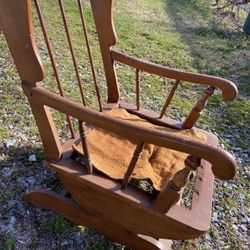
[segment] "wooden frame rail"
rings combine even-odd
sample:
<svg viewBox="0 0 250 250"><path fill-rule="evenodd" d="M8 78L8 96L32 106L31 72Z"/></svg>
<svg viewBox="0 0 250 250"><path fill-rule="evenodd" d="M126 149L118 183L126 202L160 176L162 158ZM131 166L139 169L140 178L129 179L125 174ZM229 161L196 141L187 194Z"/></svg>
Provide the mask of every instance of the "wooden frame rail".
<svg viewBox="0 0 250 250"><path fill-rule="evenodd" d="M238 92L236 87L233 82L222 78L208 75L186 72L159 65L136 58L132 56L127 55L116 50L111 48L111 55L114 60L128 65L145 72L172 79L180 80L189 82L193 83L202 84L215 87L222 90L222 96L225 101L230 101L234 100Z"/></svg>
<svg viewBox="0 0 250 250"><path fill-rule="evenodd" d="M94 111L79 104L66 99L56 94L50 92L39 86L32 85L23 81L22 85L25 93L31 103L35 103L50 107L61 112L69 115L79 120L103 129L108 130L114 133L125 136L128 138L146 143L152 144L183 152L206 160L211 163L214 175L223 180L232 179L236 172L236 167L237 165L234 159L229 153L222 149L201 142L186 138L176 136L168 132L164 132L149 128L143 128L137 125L132 124L129 122L113 118L99 112Z"/></svg>
<svg viewBox="0 0 250 250"><path fill-rule="evenodd" d="M134 213L138 208L140 209L139 213L136 213L136 218L142 217L146 227L151 226L149 222L154 221L157 217L156 230L153 226L153 232L158 231L159 227L162 229L160 234L157 233L152 236L157 237L175 239L189 239L197 237L209 229L210 222L214 179L211 169L212 168L204 167L204 169L199 168L197 171L199 175L203 176L203 180L201 183L198 179L194 185L199 189L200 195L194 193L192 199L192 210L176 204L172 206L166 215L152 209L155 200L150 199L150 195L132 186L129 186L125 189L121 189L121 183L117 181L107 178L95 172L91 175L87 174L86 170L78 163L73 160L62 159L61 161L47 161L46 164L49 168L54 170L60 175L65 175L70 176L74 179L74 183L79 183L83 184L82 186L88 185L89 181L98 186L98 190L105 190L105 196L102 192L102 197L105 197L105 203L110 201L109 197L113 197L113 195L120 195L127 202L122 207L120 203L118 211L122 208L125 213L129 213L129 217L126 217L126 225L132 223L127 220L133 221L134 219L130 212ZM140 233L151 235L152 231L150 232L144 227L140 225ZM65 154L67 154L69 149L69 145L64 145ZM90 200L92 201L94 197L91 197L88 190L86 195L90 196ZM82 193L81 191L80 196L85 198ZM109 209L112 214L115 211ZM177 228L180 233L176 234ZM132 206L132 210L127 210Z"/></svg>
<svg viewBox="0 0 250 250"><path fill-rule="evenodd" d="M175 83L166 99L165 103L162 108L160 115L156 118L149 117L145 119L154 119L157 123L165 114L167 109L171 103L173 99L175 93L177 89L180 84L181 80L193 83L203 84L208 86L204 93L203 97L199 100L197 102L185 120L180 126L179 129L189 129L193 127L198 120L203 110L206 106L208 100L213 94L216 88L221 89L223 99L227 101L232 100L236 97L237 93L237 89L233 82L217 77L206 75L191 73L186 72L166 67L149 62L144 61L117 51L112 48L111 53L112 59L125 64L135 68L136 70L136 102L137 112L140 113L140 77L139 72L142 71L164 77L175 79ZM167 126L170 124L164 124Z"/></svg>

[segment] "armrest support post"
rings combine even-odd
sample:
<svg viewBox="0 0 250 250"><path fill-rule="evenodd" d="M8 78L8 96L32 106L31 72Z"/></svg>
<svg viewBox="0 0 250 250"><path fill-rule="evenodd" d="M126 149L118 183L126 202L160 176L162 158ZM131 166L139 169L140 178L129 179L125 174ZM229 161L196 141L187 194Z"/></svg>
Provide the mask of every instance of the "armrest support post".
<svg viewBox="0 0 250 250"><path fill-rule="evenodd" d="M189 129L193 127L196 122L199 118L201 114L203 109L206 107L208 99L213 95L215 88L211 86L206 89L203 97L197 102L195 106L190 113L184 122L182 126L183 129Z"/></svg>
<svg viewBox="0 0 250 250"><path fill-rule="evenodd" d="M186 159L184 163L185 163L185 167L181 170L176 173L157 197L154 205L153 209L158 211L159 212L164 214L168 212L168 211L172 206L173 205L177 203L181 197L182 192L184 188L187 184L190 177L192 171L196 171L199 166L200 166L201 162L200 158L193 156L189 155Z"/></svg>

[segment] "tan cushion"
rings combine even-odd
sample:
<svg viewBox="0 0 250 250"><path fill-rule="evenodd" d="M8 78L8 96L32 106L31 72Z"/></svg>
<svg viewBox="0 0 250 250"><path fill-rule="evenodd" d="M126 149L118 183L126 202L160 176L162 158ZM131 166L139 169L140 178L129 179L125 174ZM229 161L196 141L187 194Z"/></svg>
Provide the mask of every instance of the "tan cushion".
<svg viewBox="0 0 250 250"><path fill-rule="evenodd" d="M116 179L123 179L128 167L136 146L138 142L124 138L124 137L99 129L94 129L87 135L92 161L95 168L111 178ZM149 144L146 144L141 157L138 161L131 178L138 179L150 179L152 182L155 189L160 190L173 174L184 167L184 161L188 154ZM135 123L140 126L149 127L175 133L176 136L187 137L202 141L206 141L206 137L195 129L196 128L181 131L154 125L136 116L129 113L123 109L114 109L107 112L107 115ZM73 146L74 150L83 155L82 145L80 144Z"/></svg>

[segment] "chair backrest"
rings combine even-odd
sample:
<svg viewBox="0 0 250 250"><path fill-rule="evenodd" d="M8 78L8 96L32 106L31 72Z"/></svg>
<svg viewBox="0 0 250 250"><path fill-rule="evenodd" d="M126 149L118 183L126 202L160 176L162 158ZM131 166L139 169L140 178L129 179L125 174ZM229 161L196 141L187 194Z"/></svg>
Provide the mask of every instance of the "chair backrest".
<svg viewBox="0 0 250 250"><path fill-rule="evenodd" d="M63 61L57 62L57 52L53 46L61 46L52 42L47 25L42 8L42 1L36 0L25 0L9 1L1 0L0 5L0 23L22 82L29 86L36 85L44 80L51 80L53 78L49 76L53 74L59 94L63 97L68 99L69 95L64 87L63 70ZM88 90L89 84L84 81L85 78L79 69L89 66L88 70L93 78L88 81L93 83L94 88L92 92L95 92L98 109L102 112L102 102L98 82L94 59L92 53L86 17L85 16L83 2L80 0L75 1L68 6L61 0L55 1L57 13L53 13L51 18L55 17L55 23L60 21L61 25L60 30L56 31L66 34L62 37L66 51L60 51L59 53L69 54L72 72L69 72L71 77L78 86L80 95L78 99L82 102L84 106L89 106L90 98L87 101L86 94L91 95L91 90ZM116 74L114 67L114 60L111 58L110 47L116 43L116 34L114 29L112 13L113 0L92 0L87 3L88 11L91 7L95 26L93 34L97 33L102 57L105 79L107 94L103 94L107 97L109 103L117 103L119 99L119 92ZM58 158L60 155L60 147L59 138L51 114L50 110L44 110L44 119L40 117L41 111L34 111L37 107L31 103L32 108L45 148L45 152L47 156ZM89 61L87 66L79 62L79 55L76 51L80 45L76 48L70 28L70 24L65 7L72 7L72 4L77 12L79 29L80 31L81 42ZM46 73L38 48L35 38L37 36L42 40L41 33L44 39L42 46L42 53L43 61L50 61L46 65L50 64L51 68L47 68ZM66 120L72 137L74 137L74 123L69 115L66 115ZM46 143L48 136L47 131L51 131L49 135L55 138ZM53 151L52 146L46 146L47 143L57 147L56 153L50 152ZM50 83L46 85L50 90L54 89ZM46 59L43 54L48 54ZM76 87L71 85L73 90ZM68 81L67 84L73 84ZM36 29L36 34L33 29ZM47 151L46 148L51 148ZM39 30L41 34L38 34Z"/></svg>
<svg viewBox="0 0 250 250"><path fill-rule="evenodd" d="M35 37L32 18L32 13L35 17L34 9L32 12L32 1L34 3L37 11L37 15L40 23L48 51L51 61L52 67L56 66L55 56L53 53L53 48L51 44L51 40L47 33L46 20L44 19L42 10L40 6L39 0L20 0L13 2L2 0L1 3L1 25L17 68L19 74L22 81L33 83L41 81L45 78L44 66L42 64L35 40ZM112 13L113 15L113 0L107 0L103 1L99 0L90 1L93 12L93 15L100 44L106 75L107 76L108 98L117 103L119 97L115 72L115 70L111 67L114 63L110 54L110 46L115 45L116 41L116 34L114 29ZM69 30L69 22L66 16L63 1L57 0L58 10L61 14L62 22L67 39L68 45L72 58L77 77L80 77L79 72L79 66L77 62L74 50L74 45L72 41L72 36ZM74 5L78 6L79 16L79 20L81 20L82 30L82 34L78 35L85 39L86 45L90 57L90 61L93 63L86 24L86 19L84 15L83 5L81 0L76 0ZM84 39L82 39L83 45L84 43ZM54 77L58 77L56 73ZM57 31L62 33L62 30ZM54 69L53 70L58 71L58 69Z"/></svg>

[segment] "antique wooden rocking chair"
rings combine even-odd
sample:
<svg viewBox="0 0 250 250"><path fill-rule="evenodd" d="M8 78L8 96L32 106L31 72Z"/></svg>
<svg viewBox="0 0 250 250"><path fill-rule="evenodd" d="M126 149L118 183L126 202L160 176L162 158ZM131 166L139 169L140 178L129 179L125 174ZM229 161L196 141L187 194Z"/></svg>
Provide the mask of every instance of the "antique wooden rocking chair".
<svg viewBox="0 0 250 250"><path fill-rule="evenodd" d="M186 131L191 131L208 99L216 89L221 89L224 101L234 100L238 90L232 82L216 77L179 71L137 59L117 51L113 47L117 41L112 18L113 0L90 0L104 66L108 95L107 105L101 105L99 91L95 79L95 74L81 2L77 0L93 74L99 105L100 113L87 107L82 84L76 60L62 0L58 1L66 34L84 105L73 102L66 98L61 85L51 44L38 0L34 0L39 19L59 89L60 95L43 88L40 83L45 77L44 70L35 41L31 16L32 0L0 0L0 24L5 36L22 82L22 88L30 103L43 143L47 167L55 171L70 194L71 198L63 197L53 192L44 190L34 190L26 195L26 200L32 204L43 209L50 209L59 213L75 223L94 228L111 239L136 249L168 249L170 240L191 239L199 236L208 230L210 222L214 175L222 180L228 180L234 177L236 170L236 163L232 156L224 150L217 147L217 138L213 134L196 129L197 133L203 134L203 140L185 135ZM160 116L153 112L140 108L140 75L141 71L172 79L176 81L165 103ZM164 116L165 112L171 101L180 81L208 85L203 97L195 106L182 124ZM115 67L115 61L135 68L136 76L136 106L119 101L119 91ZM172 155L181 154L183 165L166 174L164 165L167 159L161 157L146 170L146 153L152 145L154 154L171 155L169 162L174 159ZM51 109L56 110L66 115L72 138L62 145L51 114ZM117 171L124 162L117 160L116 151L108 152L118 140L130 146L130 154L124 155L127 166L120 177L111 178L113 171ZM180 205L181 194L194 171L196 175L191 209ZM140 176L151 180L157 192L153 195L130 184L132 178L141 179ZM76 152L84 154L85 166L73 157ZM71 118L78 119L79 133L74 130ZM152 175L144 176L146 171L152 171L152 165L155 171ZM118 158L124 149L117 148ZM114 169L109 169L110 173L105 173L106 169L114 165ZM160 168L160 172L156 172L156 165ZM100 170L102 161L105 166ZM115 140L110 143L106 139ZM101 154L105 155L99 160ZM139 164L143 170L140 172ZM97 151L93 149L96 145Z"/></svg>

